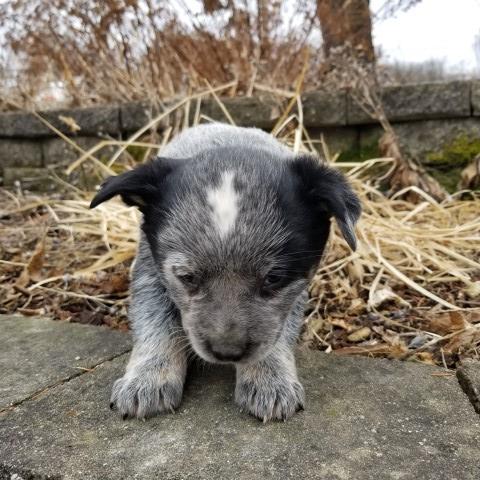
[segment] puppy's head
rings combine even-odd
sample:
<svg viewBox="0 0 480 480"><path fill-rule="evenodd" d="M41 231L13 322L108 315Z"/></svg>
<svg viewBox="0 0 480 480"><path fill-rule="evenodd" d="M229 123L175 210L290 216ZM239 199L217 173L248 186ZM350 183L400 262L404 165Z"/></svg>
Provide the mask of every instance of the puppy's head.
<svg viewBox="0 0 480 480"><path fill-rule="evenodd" d="M143 225L158 271L171 298L181 312L182 323L195 351L206 360L216 362L252 362L267 354L279 339L295 301L305 288L321 257L328 237L331 217L335 218L345 239L353 250L356 245L354 226L361 212L359 201L342 175L310 156L296 156L289 160L279 159L263 150L228 148L204 152L199 158L185 160L159 159L106 181L91 203L92 208L118 194L128 205L137 205L144 215Z"/></svg>

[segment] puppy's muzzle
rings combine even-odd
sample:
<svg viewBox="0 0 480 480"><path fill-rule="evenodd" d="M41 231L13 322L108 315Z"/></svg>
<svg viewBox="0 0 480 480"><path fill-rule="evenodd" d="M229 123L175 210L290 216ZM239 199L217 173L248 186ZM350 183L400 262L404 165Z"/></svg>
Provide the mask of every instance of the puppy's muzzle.
<svg viewBox="0 0 480 480"><path fill-rule="evenodd" d="M218 343L213 344L207 340L206 347L209 353L216 359L220 361L231 362L237 362L241 360L246 356L250 350L250 345L247 343L228 343L230 342Z"/></svg>

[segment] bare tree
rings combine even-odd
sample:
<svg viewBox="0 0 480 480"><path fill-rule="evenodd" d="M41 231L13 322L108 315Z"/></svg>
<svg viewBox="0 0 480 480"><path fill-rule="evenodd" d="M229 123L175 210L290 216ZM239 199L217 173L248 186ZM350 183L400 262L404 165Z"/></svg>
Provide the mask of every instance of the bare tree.
<svg viewBox="0 0 480 480"><path fill-rule="evenodd" d="M315 26L316 1L296 0L293 10L280 0L215 0L166 2L162 0L11 0L7 2L0 1L0 54L0 72L11 67L4 53L11 50L18 59L23 71L15 75L16 93L8 95L3 104L0 96L0 109L9 108L14 96L16 105L34 105L37 92L44 89L38 80L48 71L56 81L62 81L71 105L131 100L148 98L156 100L184 94L190 90L205 86L205 79L212 87L236 81L229 94L250 94L257 83L275 88L289 88L303 71L308 52L314 48L308 37ZM309 55L306 81L316 82L321 60L320 56ZM4 78L0 76L0 84L6 84Z"/></svg>
<svg viewBox="0 0 480 480"><path fill-rule="evenodd" d="M369 63L375 62L375 54L372 39L372 28L371 15L369 5L369 0L317 0L317 14L320 21L323 39L323 48L325 56L328 59L332 51L337 48L342 48L348 44L356 50L359 58Z"/></svg>

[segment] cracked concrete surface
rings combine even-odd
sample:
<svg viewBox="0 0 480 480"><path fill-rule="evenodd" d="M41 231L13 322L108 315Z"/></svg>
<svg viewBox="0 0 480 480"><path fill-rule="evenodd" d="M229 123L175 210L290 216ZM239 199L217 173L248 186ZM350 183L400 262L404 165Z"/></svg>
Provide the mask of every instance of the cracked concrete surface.
<svg viewBox="0 0 480 480"><path fill-rule="evenodd" d="M0 320L0 411L24 400L47 388L79 375L89 369L109 359L124 353L130 349L131 342L128 335L101 327L97 329L89 326L64 322L55 322L49 319L41 318L1 315Z"/></svg>
<svg viewBox="0 0 480 480"><path fill-rule="evenodd" d="M441 369L403 362L338 357L317 352L298 351L299 373L306 387L307 401L306 410L287 422L263 424L239 412L233 403L234 373L231 368L211 366L191 369L183 403L177 413L159 416L143 422L134 420L123 421L107 407L111 385L122 372L128 356L120 354L129 348L129 335L95 328L42 320L0 316L2 350L0 384L17 405L0 412L0 479L41 479L52 478L75 479L193 479L232 478L244 480L263 478L366 479L480 479L480 421L454 376L439 375ZM28 389L24 386L33 370L43 371L44 390L38 376ZM76 368L77 357L84 359L79 373ZM20 393L15 393L14 381L20 381ZM10 355L4 355L4 345L10 349ZM4 322L17 322L8 328ZM21 364L26 361L31 371Z"/></svg>

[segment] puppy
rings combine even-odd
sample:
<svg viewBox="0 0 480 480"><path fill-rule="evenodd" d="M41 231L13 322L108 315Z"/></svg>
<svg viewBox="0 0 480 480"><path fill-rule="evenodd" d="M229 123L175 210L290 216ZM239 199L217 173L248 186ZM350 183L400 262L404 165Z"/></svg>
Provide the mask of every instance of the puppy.
<svg viewBox="0 0 480 480"><path fill-rule="evenodd" d="M235 400L241 409L263 420L286 419L304 406L305 394L297 376L293 348L301 326L308 282L319 262L329 234L330 218L334 217L349 246L355 250L354 226L361 212L360 202L342 175L309 155L295 155L271 136L257 129L212 124L194 127L183 132L163 149L161 157L120 175L108 178L91 202L91 209L118 194L127 205L137 206L143 215L139 247L132 274L129 316L134 337L134 347L124 376L114 383L111 404L125 417L145 417L174 410L181 403L189 349L209 363L234 363L236 370Z"/></svg>

